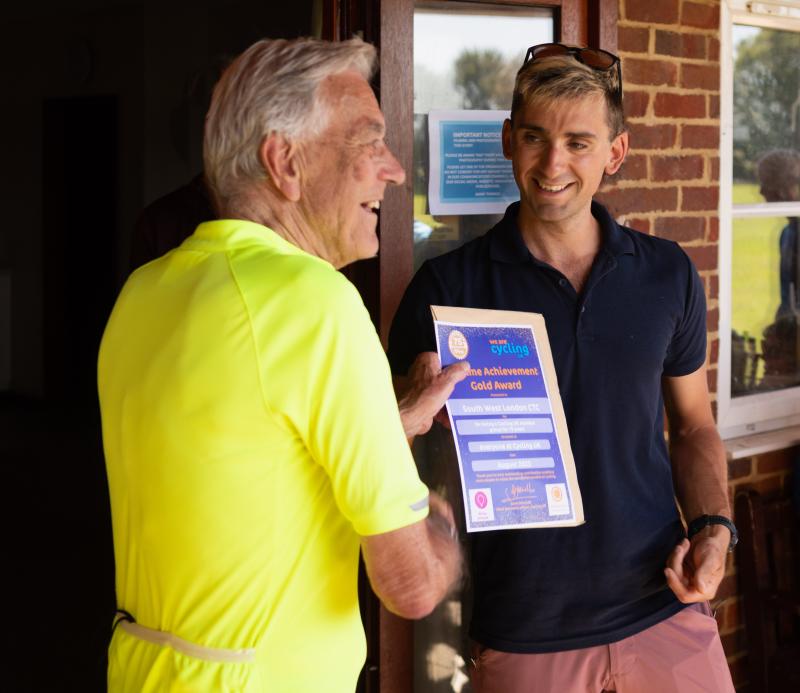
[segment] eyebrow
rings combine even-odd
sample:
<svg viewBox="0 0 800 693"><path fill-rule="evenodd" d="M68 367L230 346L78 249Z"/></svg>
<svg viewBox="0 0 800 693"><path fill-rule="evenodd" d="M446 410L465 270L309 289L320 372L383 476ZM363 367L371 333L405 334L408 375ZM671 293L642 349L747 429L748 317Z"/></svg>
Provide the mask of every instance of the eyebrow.
<svg viewBox="0 0 800 693"><path fill-rule="evenodd" d="M367 117L357 121L350 131L349 136L353 137L363 134L361 133L375 135L382 138L385 134L385 126L380 120Z"/></svg>
<svg viewBox="0 0 800 693"><path fill-rule="evenodd" d="M537 125L525 123L521 123L516 129L533 131L537 133L548 134L550 133L547 129ZM567 132L566 135L572 138L576 138L597 139L597 134L589 131L579 131L575 132Z"/></svg>

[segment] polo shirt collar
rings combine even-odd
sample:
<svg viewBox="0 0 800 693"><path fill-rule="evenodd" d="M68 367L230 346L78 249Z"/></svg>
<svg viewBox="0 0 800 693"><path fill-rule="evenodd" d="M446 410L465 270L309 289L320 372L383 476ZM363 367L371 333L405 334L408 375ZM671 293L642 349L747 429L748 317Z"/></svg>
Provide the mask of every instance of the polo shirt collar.
<svg viewBox="0 0 800 693"><path fill-rule="evenodd" d="M509 264L522 264L528 261L532 257L522 238L521 233L517 224L517 219L520 203L516 201L507 208L503 218L494 228L490 240L490 256L493 260ZM592 215L596 218L600 225L603 236L601 251L616 257L626 254L635 255L635 247L629 232L622 229L618 223L614 220L605 207L598 202L592 201L591 208Z"/></svg>

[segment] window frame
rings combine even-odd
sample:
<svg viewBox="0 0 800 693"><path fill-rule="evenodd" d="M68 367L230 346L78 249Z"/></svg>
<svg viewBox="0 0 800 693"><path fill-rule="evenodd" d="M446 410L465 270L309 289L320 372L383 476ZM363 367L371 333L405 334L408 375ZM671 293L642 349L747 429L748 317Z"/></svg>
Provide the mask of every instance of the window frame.
<svg viewBox="0 0 800 693"><path fill-rule="evenodd" d="M771 0L767 2L752 2L748 0L725 0L721 3L720 32L721 79L720 90L720 180L719 213L720 227L719 250L719 351L717 389L718 426L721 436L725 439L788 427L800 424L800 386L774 391L731 398L732 244L733 219L760 217L800 216L800 202L773 202L734 206L732 201L733 183L732 177L733 159L733 24L741 24L765 28L800 32L800 0Z"/></svg>

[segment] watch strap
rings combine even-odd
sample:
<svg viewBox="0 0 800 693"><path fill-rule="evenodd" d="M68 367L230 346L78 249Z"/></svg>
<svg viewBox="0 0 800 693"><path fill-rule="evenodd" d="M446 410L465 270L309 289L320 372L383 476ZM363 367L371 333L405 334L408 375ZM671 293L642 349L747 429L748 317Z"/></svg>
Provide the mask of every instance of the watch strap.
<svg viewBox="0 0 800 693"><path fill-rule="evenodd" d="M729 518L719 515L709 515L705 514L696 518L689 523L687 530L687 537L691 540L693 536L708 526L716 524L724 526L728 528L731 534L731 539L728 548L729 552L733 550L738 541L738 533L734 524Z"/></svg>

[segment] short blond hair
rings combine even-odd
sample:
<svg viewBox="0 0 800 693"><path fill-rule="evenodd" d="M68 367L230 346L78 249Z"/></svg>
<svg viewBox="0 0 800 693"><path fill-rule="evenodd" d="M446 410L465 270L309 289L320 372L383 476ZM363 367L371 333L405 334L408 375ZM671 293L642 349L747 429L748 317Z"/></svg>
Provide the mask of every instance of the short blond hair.
<svg viewBox="0 0 800 693"><path fill-rule="evenodd" d="M230 64L215 86L205 124L204 139L204 167L206 179L218 208L224 207L253 182L263 180L266 174L259 159L259 150L264 138L273 133L279 133L291 140L302 141L324 130L330 119L329 101L318 93L320 86L327 77L353 70L369 81L374 73L376 62L376 49L358 38L340 42L331 42L308 38L290 40L279 39L261 40L251 46Z"/></svg>
<svg viewBox="0 0 800 693"><path fill-rule="evenodd" d="M606 104L607 122L612 139L626 130L623 106L618 95L621 94L619 65L606 71L596 70L578 61L571 56L559 55L529 61L519 69L516 77L511 108L511 121L513 126L515 116L520 109L531 103L580 98L595 95L603 96Z"/></svg>

